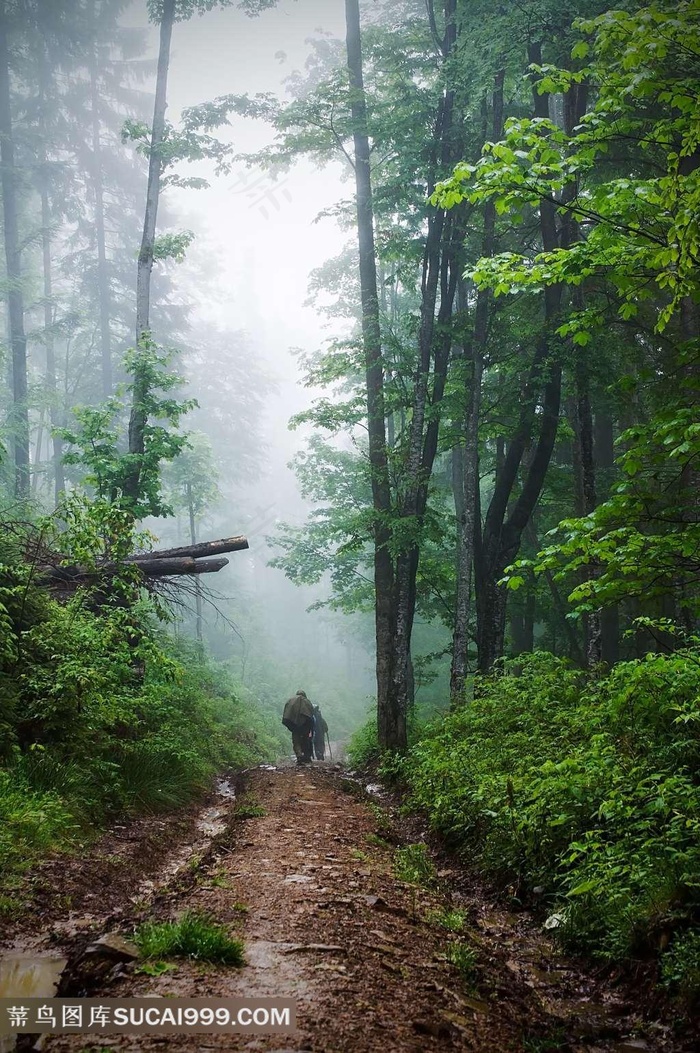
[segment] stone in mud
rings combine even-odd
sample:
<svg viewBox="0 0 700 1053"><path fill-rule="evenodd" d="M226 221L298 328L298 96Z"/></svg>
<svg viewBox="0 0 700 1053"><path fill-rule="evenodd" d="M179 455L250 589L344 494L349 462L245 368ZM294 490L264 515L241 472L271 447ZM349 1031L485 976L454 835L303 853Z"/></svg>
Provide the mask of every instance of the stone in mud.
<svg viewBox="0 0 700 1053"><path fill-rule="evenodd" d="M418 1020L412 1022L413 1029L420 1034L429 1035L439 1039L445 1039L450 1038L452 1031L452 1027L446 1021Z"/></svg>
<svg viewBox="0 0 700 1053"><path fill-rule="evenodd" d="M87 947L85 953L85 957L98 957L108 959L114 962L128 962L139 958L139 952L135 945L117 933L110 933L103 936L94 943Z"/></svg>
<svg viewBox="0 0 700 1053"><path fill-rule="evenodd" d="M373 895L366 895L359 897L369 908L382 912L387 912L399 915L404 915L408 912L403 908L389 905L381 896Z"/></svg>

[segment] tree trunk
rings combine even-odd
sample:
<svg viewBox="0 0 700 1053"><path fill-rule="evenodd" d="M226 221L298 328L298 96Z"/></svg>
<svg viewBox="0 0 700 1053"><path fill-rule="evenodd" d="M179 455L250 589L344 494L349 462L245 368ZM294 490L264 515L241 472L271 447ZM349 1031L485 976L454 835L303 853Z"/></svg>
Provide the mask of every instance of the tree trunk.
<svg viewBox="0 0 700 1053"><path fill-rule="evenodd" d="M602 483L601 499L606 500L612 481L612 472L615 460L613 419L609 413L602 412L595 415L594 426L594 456L599 489ZM602 609L600 614L601 634L601 660L611 666L619 660L620 621L619 605L615 604Z"/></svg>
<svg viewBox="0 0 700 1053"><path fill-rule="evenodd" d="M51 244L51 218L49 197L45 179L42 173L41 207L42 215L42 241L44 296L44 336L46 359L46 389L49 402L49 411L52 433L52 455L54 474L54 491L55 503L58 504L65 487L65 480L63 464L63 441L56 431L60 424L59 417L55 348L53 329L54 317L52 275Z"/></svg>
<svg viewBox="0 0 700 1053"><path fill-rule="evenodd" d="M378 737L380 746L386 749L403 749L406 745L406 712L397 707L390 697L395 626L394 603L394 570L390 547L391 533L389 524L392 511L386 440L383 369L377 281L369 142L363 74L359 5L358 0L346 0L347 56L351 90L351 106L354 134L354 157L362 317L362 331L365 356L369 452L374 515L374 566Z"/></svg>
<svg viewBox="0 0 700 1053"><path fill-rule="evenodd" d="M196 619L196 636L200 650L202 649L203 635L202 610L202 600L201 587L198 580L195 585ZM196 527L191 484L188 480L187 485L187 493L190 533L190 539L192 547L196 547Z"/></svg>
<svg viewBox="0 0 700 1053"><path fill-rule="evenodd" d="M15 169L11 101L7 10L4 0L0 0L0 157L7 284L8 320L12 362L12 391L13 397L12 426L15 474L15 496L24 501L29 495L29 420L27 398L27 343L24 326L24 309L22 283L21 252L18 227L16 187L17 174Z"/></svg>
<svg viewBox="0 0 700 1053"><path fill-rule="evenodd" d="M439 408L444 392L451 347L451 322L458 279L463 269L464 211L459 209L447 216L441 210L429 214L427 236L424 253L421 293L421 320L418 342L418 363L414 385L405 489L400 510L402 519L412 521L408 534L414 537L397 560L397 612L396 649L392 687L397 706L405 709L408 705L409 685L408 675L412 632L416 602L416 585L420 554L420 535L427 505L428 489L438 445L440 419ZM436 120L433 150L433 169L449 170L462 154L462 144L458 140L455 121L455 91L449 88L444 94ZM446 63L455 49L457 38L456 0L444 0L445 36L441 43L443 57ZM438 171L433 171L430 177L431 188ZM439 290L439 308L435 316ZM432 396L428 392L432 378Z"/></svg>
<svg viewBox="0 0 700 1053"><path fill-rule="evenodd" d="M65 486L63 459L63 441L56 431L61 423L58 404L55 341L53 330L54 321L53 286L51 247L52 230L50 192L50 179L45 144L41 148L39 180L40 184L43 278L44 320L44 340L46 360L45 379L52 439L52 458L54 474L54 503L58 505ZM47 105L50 88L50 67L45 48L42 42L42 53L40 57L40 95L43 105ZM44 134L48 137L49 129L44 125Z"/></svg>
<svg viewBox="0 0 700 1053"><path fill-rule="evenodd" d="M95 41L92 51L90 66L90 79L92 134L92 182L95 201L95 230L97 254L97 275L103 398L112 395L113 387L110 322L111 318L111 300L106 250L104 198L101 141L101 128L98 83L98 67L97 46ZM96 24L95 0L93 0L92 9L93 26Z"/></svg>
<svg viewBox="0 0 700 1053"><path fill-rule="evenodd" d="M579 515L586 516L593 512L597 505L596 483L593 441L593 417L590 399L590 387L588 366L578 350L575 368L575 383L576 387L574 427L575 441L574 445L580 506ZM601 646L602 636L600 611L592 611L586 617L584 622L586 663L589 667L600 663L602 655ZM595 579L597 572L596 567L592 565L585 568L585 580Z"/></svg>
<svg viewBox="0 0 700 1053"><path fill-rule="evenodd" d="M132 459L132 467L124 481L124 496L133 502L138 499L141 473L141 461L145 448L145 431L147 420L145 397L147 380L139 366L139 357L150 340L150 294L162 165L161 148L165 126L165 114L167 103L167 83L172 33L177 0L163 0L160 28L160 39L153 121L151 135L147 192L142 241L138 259L136 302L136 356L133 381L132 407L129 424L129 453Z"/></svg>
<svg viewBox="0 0 700 1053"><path fill-rule="evenodd" d="M472 371L470 395L465 415L464 432L463 478L461 488L464 495L463 508L458 524L457 587L450 684L451 706L459 706L465 698L471 605L476 532L482 530L476 514L477 504L476 496L479 485L479 434L483 372L492 298L489 290L478 290L472 339ZM492 98L492 140L499 141L503 126L503 90L505 71L501 70L496 74ZM495 205L490 201L484 206L484 222L482 242L482 257L493 256L495 237Z"/></svg>
<svg viewBox="0 0 700 1053"><path fill-rule="evenodd" d="M531 582L525 591L524 606L520 609L511 609L509 617L510 624L511 650L513 656L530 653L534 650L534 633L536 610L536 595Z"/></svg>
<svg viewBox="0 0 700 1053"><path fill-rule="evenodd" d="M594 456L593 418L590 395L590 379L587 356L583 348L573 345L574 358L575 406L574 421L575 447L578 457L578 484L581 509L579 514L584 516L593 512L597 504L596 483L596 470ZM586 665L593 666L601 662L601 623L599 611L592 611L584 619ZM564 127L568 135L572 134L584 111L588 85L584 82L566 94L564 110ZM578 223L569 215L563 225L562 240L564 247L580 238ZM582 287L576 287L572 293L572 305L576 311L582 311L586 307ZM594 564L584 570L588 580L594 579L598 573Z"/></svg>

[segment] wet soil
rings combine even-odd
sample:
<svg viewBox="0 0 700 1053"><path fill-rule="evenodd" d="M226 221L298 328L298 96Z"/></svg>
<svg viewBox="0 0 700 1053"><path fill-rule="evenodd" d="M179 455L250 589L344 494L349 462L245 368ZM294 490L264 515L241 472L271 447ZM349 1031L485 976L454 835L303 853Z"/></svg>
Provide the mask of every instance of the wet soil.
<svg viewBox="0 0 700 1053"><path fill-rule="evenodd" d="M438 878L429 889L400 882L392 869L396 842L420 839L420 829L404 830L374 787L369 794L339 766L318 764L310 768L260 768L248 773L245 794L235 803L225 798L186 818L179 844L175 828L141 857L125 833L124 858L133 869L129 888L121 881L129 866L101 869L95 860L86 870L85 886L69 868L65 887L72 888L71 910L60 909L60 897L46 906L34 927L26 918L12 945L18 951L65 956L70 960L61 985L65 994L107 997L284 997L297 999L298 1032L287 1035L104 1036L53 1037L41 1047L51 1053L103 1048L146 1051L241 1050L269 1051L308 1050L323 1053L400 1053L454 1049L490 1053L584 1053L692 1050L692 1040L675 1033L671 1025L647 1020L629 992L563 958L530 917L497 908L454 862L437 858ZM174 919L187 909L207 910L245 941L246 965L239 969L185 961L157 978L139 972L139 963L120 964L97 976L80 966L80 950L101 933L118 930L127 938L140 921ZM459 908L467 918L462 932L449 932L442 923L446 910Z"/></svg>

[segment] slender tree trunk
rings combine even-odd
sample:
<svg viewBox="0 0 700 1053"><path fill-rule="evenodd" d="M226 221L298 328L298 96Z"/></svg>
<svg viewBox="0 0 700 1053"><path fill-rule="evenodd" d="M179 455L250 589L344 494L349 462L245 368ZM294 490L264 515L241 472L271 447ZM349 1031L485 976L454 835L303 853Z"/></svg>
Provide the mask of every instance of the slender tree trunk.
<svg viewBox="0 0 700 1053"><path fill-rule="evenodd" d="M492 298L488 290L478 290L472 339L472 370L470 394L465 417L462 491L464 495L463 511L458 524L457 587L450 685L451 706L459 706L465 698L471 605L476 532L482 528L477 519L477 504L476 495L479 485L479 434L483 373ZM497 142L503 132L503 90L505 71L501 70L496 74L492 98L492 139ZM493 255L495 238L495 205L490 200L485 206L481 256L486 257Z"/></svg>
<svg viewBox="0 0 700 1053"><path fill-rule="evenodd" d="M111 298L106 250L104 196L101 139L101 127L98 82L98 64L97 47L95 42L92 51L90 65L90 89L92 128L92 180L95 203L95 230L97 254L97 276L103 397L107 398L112 394L113 386L110 321L111 317ZM93 0L92 9L93 24L96 24L95 0Z"/></svg>
<svg viewBox="0 0 700 1053"><path fill-rule="evenodd" d="M612 473L615 459L613 418L609 413L602 412L595 415L594 426L594 454L597 477L602 499L606 500L612 481ZM620 626L620 612L618 603L602 609L600 614L601 632L601 660L611 666L619 660Z"/></svg>
<svg viewBox="0 0 700 1053"><path fill-rule="evenodd" d="M202 649L203 633L202 602L201 585L197 578L195 584L196 620L196 636L200 650ZM194 505L192 494L191 482L187 482L186 486L187 492L187 496L190 532L190 542L193 547L197 544Z"/></svg>
<svg viewBox="0 0 700 1053"><path fill-rule="evenodd" d="M510 610L510 625L511 649L514 656L530 653L534 650L534 632L536 612L536 596L532 587L528 587L524 599L524 607L519 610Z"/></svg>
<svg viewBox="0 0 700 1053"><path fill-rule="evenodd" d="M61 422L58 401L55 342L53 329L54 319L52 257L51 253L52 223L50 192L50 176L45 144L41 149L39 180L40 184L43 280L44 320L44 340L46 360L45 380L51 430L55 505L59 502L65 486L63 459L63 441L56 431ZM42 53L40 57L40 94L43 105L47 105L50 89L51 71L45 47L42 43ZM48 140L49 130L45 125L44 133Z"/></svg>
<svg viewBox="0 0 700 1053"><path fill-rule="evenodd" d="M575 403L574 428L578 458L579 498L581 506L580 515L587 515L594 511L597 504L593 425L590 391L590 378L586 352L579 347L573 346L574 360ZM585 619L585 642L586 664L590 667L601 662L601 623L599 610L588 613ZM585 109L587 86L585 82L567 93L564 108L564 129L571 136ZM570 215L563 225L562 240L564 247L580 238L579 226ZM572 305L576 311L582 311L585 306L583 289L577 286L572 292ZM594 579L599 571L592 564L585 572L588 579ZM570 197L577 192L576 184L566 190Z"/></svg>
<svg viewBox="0 0 700 1053"><path fill-rule="evenodd" d="M29 456L30 452L27 373L27 343L24 326L24 308L22 286L21 252L18 227L16 184L17 174L15 167L11 104L7 9L4 0L0 0L0 157L7 284L8 321L12 356L12 392L13 396L12 429L14 449L15 491L16 497L24 501L29 495L29 481L30 477Z"/></svg>
<svg viewBox="0 0 700 1053"><path fill-rule="evenodd" d="M579 351L577 355L575 369L575 382L576 392L574 408L575 412L574 423L576 464L580 507L579 514L585 516L593 512L597 504L593 433L593 417L590 398L590 382L588 366ZM586 664L592 667L600 662L602 655L601 646L602 636L600 611L594 611L589 613L585 619L585 642ZM585 569L586 579L594 579L598 574L594 565Z"/></svg>
<svg viewBox="0 0 700 1053"><path fill-rule="evenodd" d="M167 103L167 82L176 0L163 0L160 28L160 39L153 121L151 135L147 192L142 241L138 259L136 302L136 338L137 346L133 382L132 407L129 424L129 453L132 458L132 467L124 483L124 496L133 502L138 499L141 473L141 459L144 453L147 416L145 405L146 378L139 366L139 357L150 340L150 290L162 166L161 149L165 125L165 114Z"/></svg>
<svg viewBox="0 0 700 1053"><path fill-rule="evenodd" d="M392 703L391 690L395 625L394 602L394 570L390 547L390 519L392 511L385 429L384 386L374 232L370 156L363 74L359 5L358 0L346 0L347 56L351 90L351 108L354 132L354 153L363 339L365 356L369 451L374 517L374 566L378 737L381 748L404 748L406 744L406 713Z"/></svg>
<svg viewBox="0 0 700 1053"><path fill-rule="evenodd" d="M40 466L42 461L42 453L44 438L44 429L46 413L46 409L43 405L39 411L38 423L36 431L36 439L34 444L33 469L31 475L31 480L30 491L33 499L36 495L39 487ZM31 431L30 433L30 447L31 445ZM30 450L30 464L31 462L31 448Z"/></svg>
<svg viewBox="0 0 700 1053"><path fill-rule="evenodd" d="M440 420L439 407L444 392L451 347L451 322L458 278L461 274L462 248L465 233L463 213L458 210L447 216L441 210L430 213L424 254L421 293L421 321L418 340L418 364L414 382L405 487L401 504L401 516L414 539L398 557L396 576L397 582L396 649L392 687L397 706L404 709L408 706L410 648L416 601L416 585L420 554L419 539L427 505L428 489L437 450ZM458 160L462 147L455 120L456 91L449 89L445 92L437 117L434 138L434 167L446 172ZM444 0L445 35L440 45L446 63L455 49L457 38L456 0ZM430 184L436 176L436 172L432 172Z"/></svg>
<svg viewBox="0 0 700 1053"><path fill-rule="evenodd" d="M59 416L55 345L53 330L54 317L51 247L51 217L50 204L46 180L42 174L41 206L42 216L42 247L44 290L44 336L46 360L46 387L49 404L49 411L52 433L52 455L54 475L54 498L57 505L65 488L65 480L63 464L63 441L56 431L60 423Z"/></svg>

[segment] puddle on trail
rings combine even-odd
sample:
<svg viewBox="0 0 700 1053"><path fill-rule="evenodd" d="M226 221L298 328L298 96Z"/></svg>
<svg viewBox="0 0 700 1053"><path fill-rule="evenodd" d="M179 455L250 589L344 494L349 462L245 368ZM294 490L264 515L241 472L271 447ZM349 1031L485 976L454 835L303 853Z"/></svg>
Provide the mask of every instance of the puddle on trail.
<svg viewBox="0 0 700 1053"><path fill-rule="evenodd" d="M223 832L226 828L226 814L222 809L216 808L210 808L201 813L197 820L196 825L197 830L208 837L213 837Z"/></svg>
<svg viewBox="0 0 700 1053"><path fill-rule="evenodd" d="M50 997L54 995L62 972L67 962L66 958L12 954L0 958L0 998L11 997Z"/></svg>
<svg viewBox="0 0 700 1053"><path fill-rule="evenodd" d="M222 797L232 799L236 796L234 787L231 784L230 780L222 777L222 778L217 779L216 788L217 794Z"/></svg>
<svg viewBox="0 0 700 1053"><path fill-rule="evenodd" d="M54 996L62 973L67 963L67 958L46 957L31 955L8 955L0 959L0 998L16 998L27 997L49 998ZM15 1049L16 1039L14 1035L0 1036L0 1053L8 1053Z"/></svg>
<svg viewBox="0 0 700 1053"><path fill-rule="evenodd" d="M151 896L155 890L174 878L184 867L191 865L192 859L200 855L207 850L213 838L224 832L227 826L227 819L236 796L235 790L230 780L222 777L216 781L216 794L225 800L220 807L215 806L202 809L195 823L195 830L199 836L181 847L162 868L156 879L148 878L139 883L131 901L135 902Z"/></svg>

